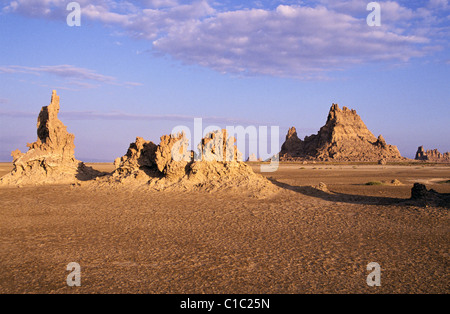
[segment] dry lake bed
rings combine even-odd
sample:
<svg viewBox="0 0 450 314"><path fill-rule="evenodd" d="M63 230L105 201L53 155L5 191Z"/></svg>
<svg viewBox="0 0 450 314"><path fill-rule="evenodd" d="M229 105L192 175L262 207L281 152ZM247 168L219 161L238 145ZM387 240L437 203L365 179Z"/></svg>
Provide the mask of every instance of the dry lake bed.
<svg viewBox="0 0 450 314"><path fill-rule="evenodd" d="M419 207L403 202L409 199L413 182L421 182L441 193L450 193L450 166L410 164L392 166L323 164L305 165L293 163L282 164L277 172L265 175L280 187L280 193L261 200L245 192L185 193L91 189L80 187L60 186L0 188L0 293L277 293L450 293L449 258L450 230L449 209L441 207ZM71 261L81 265L81 287L68 287L65 281L70 272L65 268ZM368 287L366 279L369 274L367 264L375 262L381 266L381 287ZM112 164L90 164L100 171L113 171ZM12 164L0 164L0 177L11 170ZM314 189L321 182L325 183L331 194ZM388 184L396 178L402 185ZM382 184L366 185L369 181Z"/></svg>

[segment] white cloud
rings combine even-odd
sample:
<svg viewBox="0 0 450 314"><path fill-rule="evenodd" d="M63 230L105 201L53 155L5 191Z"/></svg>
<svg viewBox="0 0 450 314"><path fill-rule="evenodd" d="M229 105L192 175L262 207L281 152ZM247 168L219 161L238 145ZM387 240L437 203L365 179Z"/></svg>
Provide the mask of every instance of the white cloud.
<svg viewBox="0 0 450 314"><path fill-rule="evenodd" d="M116 80L114 77L99 74L92 70L83 68L79 68L69 65L43 66L35 67L19 66L15 65L6 66L0 67L0 72L7 73L23 73L36 74L47 73L55 75L61 77L66 78L70 78L86 80L91 80L101 82L112 82Z"/></svg>
<svg viewBox="0 0 450 314"><path fill-rule="evenodd" d="M448 0L432 0L420 7L408 6L408 1L380 1L382 10L382 27L371 28L366 24L367 0L324 0L308 1L309 5L294 5L287 1L275 8L268 8L262 1L253 9L238 8L231 9L203 0L180 1L170 0L115 1L111 0L80 0L83 18L116 26L133 37L153 41L153 52L167 54L187 64L197 64L222 72L249 75L265 75L302 78L311 78L323 77L327 72L340 70L350 66L380 61L387 62L405 62L415 57L421 57L436 50L438 45L448 45L449 24L440 25L449 15L441 10L449 10ZM4 12L16 12L24 15L54 18L60 14L65 15L66 0L15 0L4 8Z"/></svg>
<svg viewBox="0 0 450 314"><path fill-rule="evenodd" d="M157 49L189 64L199 64L223 72L257 74L305 78L328 70L337 70L350 65L383 60L396 60L405 61L424 54L419 45L427 43L428 39L420 36L401 34L391 31L388 27L370 28L365 22L342 13L338 13L321 6L313 8L309 7L287 6L280 5L273 11L257 9L220 13L213 17L175 28L166 36L154 41L154 45Z"/></svg>

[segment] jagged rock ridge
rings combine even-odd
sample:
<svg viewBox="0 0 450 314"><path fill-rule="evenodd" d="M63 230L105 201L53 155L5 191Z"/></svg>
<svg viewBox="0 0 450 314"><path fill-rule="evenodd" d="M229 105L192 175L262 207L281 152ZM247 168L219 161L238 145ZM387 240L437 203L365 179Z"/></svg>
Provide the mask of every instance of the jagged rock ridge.
<svg viewBox="0 0 450 314"><path fill-rule="evenodd" d="M401 155L396 146L388 145L382 135L377 138L371 133L355 110L349 110L346 106L341 110L337 104L333 104L330 110L326 124L320 130L318 134L305 137L303 141L298 138L296 130L294 127L290 129L286 137L286 141L282 146L280 154L280 160L284 161L307 160L330 161L372 161L377 162L383 160L389 161L405 159Z"/></svg>
<svg viewBox="0 0 450 314"><path fill-rule="evenodd" d="M251 167L242 162L242 155L235 146L236 138L227 136L227 130L218 130L207 135L199 144L197 154L189 150L189 142L184 133L162 136L159 146L140 137L133 142L124 156L115 160L116 170L110 174L101 173L96 171L74 158L74 135L67 132L67 127L58 119L58 115L60 107L58 95L53 91L50 105L43 107L38 117L37 130L38 141L27 145L29 149L27 153L23 153L18 150L12 152L14 168L11 173L0 179L0 184L17 186L26 185L49 184L66 184L71 183L75 186L114 186L147 187L159 190L205 190L210 191L229 188L238 189L242 192L249 191L259 198L278 189L271 182L262 176L254 173Z"/></svg>
<svg viewBox="0 0 450 314"><path fill-rule="evenodd" d="M81 162L75 159L74 154L74 135L67 132L67 127L58 119L58 115L60 108L60 98L54 90L52 94L50 105L42 107L38 118L37 127L37 134L38 138L36 142L26 145L29 149L27 153L23 153L19 150L12 151L13 163L13 169L11 173L0 179L0 184L5 185L21 185L54 184L70 183L80 180L88 180L100 174L100 173L86 166Z"/></svg>
<svg viewBox="0 0 450 314"><path fill-rule="evenodd" d="M450 152L443 153L443 154L438 151L437 149L425 151L423 146L420 146L416 154L415 160L426 161L433 162L437 162L450 163Z"/></svg>
<svg viewBox="0 0 450 314"><path fill-rule="evenodd" d="M263 197L278 190L271 182L262 176L253 172L252 168L242 161L242 156L235 145L236 139L233 137L229 137L226 130L218 130L207 135L197 147L197 152L188 150L189 142L184 133L162 136L160 144L156 145L141 138L137 138L136 142L131 144L126 155L116 160L116 169L111 176L105 177L98 180L94 184L101 186L127 186L132 188L141 187L146 187L157 190L184 190L189 191L193 190L212 191L227 189L239 189L242 193L249 192L258 197Z"/></svg>
<svg viewBox="0 0 450 314"><path fill-rule="evenodd" d="M262 158L257 158L257 157L254 153L252 154L248 157L247 162L261 162L263 161Z"/></svg>

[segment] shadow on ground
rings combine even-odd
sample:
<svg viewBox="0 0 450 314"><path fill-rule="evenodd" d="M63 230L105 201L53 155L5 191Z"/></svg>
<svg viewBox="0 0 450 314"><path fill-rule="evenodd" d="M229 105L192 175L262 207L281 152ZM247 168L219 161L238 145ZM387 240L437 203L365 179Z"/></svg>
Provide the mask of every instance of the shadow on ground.
<svg viewBox="0 0 450 314"><path fill-rule="evenodd" d="M84 163L80 163L78 166L76 177L77 180L85 182L90 181L95 181L98 177L102 177L112 174L109 172L103 172L96 170L90 166L86 166Z"/></svg>
<svg viewBox="0 0 450 314"><path fill-rule="evenodd" d="M320 190L314 187L308 186L294 186L274 180L275 179L269 179L272 183L284 189L294 191L303 195L319 198L328 201L333 202L337 202L354 204L377 205L411 205L406 203L410 199L397 198L383 197L360 195L347 194L330 191L330 193Z"/></svg>

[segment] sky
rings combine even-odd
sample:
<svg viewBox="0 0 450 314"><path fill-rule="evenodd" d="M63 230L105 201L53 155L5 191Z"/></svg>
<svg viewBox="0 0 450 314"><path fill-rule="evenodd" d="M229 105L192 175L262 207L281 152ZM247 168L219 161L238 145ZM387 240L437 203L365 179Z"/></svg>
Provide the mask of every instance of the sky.
<svg viewBox="0 0 450 314"><path fill-rule="evenodd" d="M450 5L448 0L378 1L380 9L380 26L368 26L369 1L359 0L272 1L142 0L138 1L98 0L80 0L80 26L68 26L68 0L0 0L0 161L11 161L10 152L18 148L26 152L26 143L36 142L36 121L41 107L49 104L52 90L56 89L61 98L60 118L71 133L75 134L76 157L84 161L111 161L125 154L129 145L138 136L159 144L159 138L181 125L192 127L195 118L203 118L203 126L276 126L280 127L278 152L289 128L295 126L300 138L316 133L325 123L332 103L355 109L375 136L382 134L388 143L397 146L403 156L413 158L418 146L450 152Z"/></svg>

